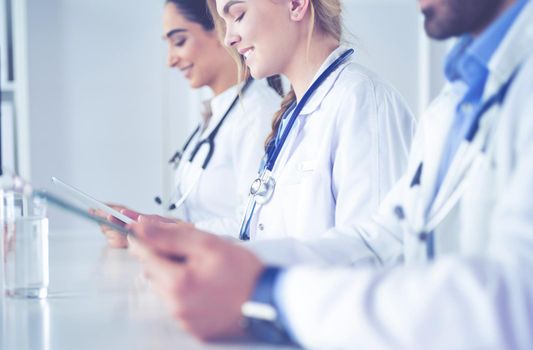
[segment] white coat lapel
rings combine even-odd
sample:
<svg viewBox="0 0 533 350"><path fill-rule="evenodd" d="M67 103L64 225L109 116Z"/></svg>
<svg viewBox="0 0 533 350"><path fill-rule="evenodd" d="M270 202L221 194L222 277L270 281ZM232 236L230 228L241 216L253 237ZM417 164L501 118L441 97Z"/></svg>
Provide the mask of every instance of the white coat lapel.
<svg viewBox="0 0 533 350"><path fill-rule="evenodd" d="M420 178L421 185L417 202L413 208L413 215L414 221L410 224L418 231L423 230L425 225L426 214L433 200L435 188L437 180L437 176L445 141L446 141L447 133L451 126L455 112L455 107L461 96L461 92L449 85L448 84L439 98L430 105L423 118L423 123L420 127L424 128L423 133L425 137L423 141L423 167Z"/></svg>
<svg viewBox="0 0 533 350"><path fill-rule="evenodd" d="M283 168L286 163L294 152L298 144L301 140L301 133L306 123L306 119L319 108L323 100L333 88L341 73L348 65L351 61L351 58L349 58L343 63L325 79L321 85L317 88L303 108L290 133L286 141L280 154L279 158L276 162L275 168ZM346 48L337 48L326 60L314 77L313 82L338 58L346 51Z"/></svg>
<svg viewBox="0 0 533 350"><path fill-rule="evenodd" d="M348 59L345 63L341 64L319 87L315 92L303 108L300 115L305 116L311 114L318 109L324 99L328 94L331 90L342 72L348 65L352 59ZM323 72L322 68L317 75L317 77ZM328 63L327 65L331 64L328 59Z"/></svg>
<svg viewBox="0 0 533 350"><path fill-rule="evenodd" d="M461 197L470 178L475 176L482 163L485 158L484 153L484 148L488 141L489 135L492 129L491 126L495 123L494 119L497 118L499 107L493 109L484 116L480 128L472 142L462 141L452 162L436 197L428 213L428 230L432 230L447 214L453 207Z"/></svg>
<svg viewBox="0 0 533 350"><path fill-rule="evenodd" d="M491 135L499 121L501 106L495 105L481 119L478 133L470 145L464 140L450 166L450 169L432 206L429 213L427 226L431 229L443 219L461 197L467 185L468 178L475 177L476 172L480 167L485 157L481 155L490 142ZM533 47L531 43L533 39L533 4L529 3L510 29L509 32L489 63L489 76L484 90L483 101L487 101L500 90L503 84L507 82L519 67L520 63L533 52Z"/></svg>
<svg viewBox="0 0 533 350"><path fill-rule="evenodd" d="M298 145L301 140L301 133L304 126L305 126L306 120L305 116L300 115L295 122L289 135L285 143L278 159L275 165L274 174L278 168L283 169L288 160L294 152Z"/></svg>

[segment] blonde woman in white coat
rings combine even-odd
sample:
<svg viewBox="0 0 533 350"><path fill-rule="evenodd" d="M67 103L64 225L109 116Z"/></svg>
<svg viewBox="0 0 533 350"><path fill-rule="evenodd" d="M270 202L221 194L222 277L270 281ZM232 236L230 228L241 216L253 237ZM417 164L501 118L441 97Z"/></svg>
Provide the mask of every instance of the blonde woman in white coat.
<svg viewBox="0 0 533 350"><path fill-rule="evenodd" d="M415 126L413 116L400 94L372 72L357 63L357 52L350 54L351 50L341 44L340 1L219 1L209 0L211 9L217 11L220 26L225 32L225 43L239 52L245 59L246 66L256 79L276 74L285 74L292 86L274 120L272 132L268 140L260 178L252 185L252 192L258 190L258 194L250 197L246 213L241 226L240 239L249 240L248 245L268 261L283 264L310 261L344 264L349 262L346 248L355 244L365 244L359 238L341 232L348 231L353 222L368 216L377 209L378 205L405 169L407 156ZM399 249L398 244L391 244L391 249ZM296 114L297 106L304 107Z"/></svg>

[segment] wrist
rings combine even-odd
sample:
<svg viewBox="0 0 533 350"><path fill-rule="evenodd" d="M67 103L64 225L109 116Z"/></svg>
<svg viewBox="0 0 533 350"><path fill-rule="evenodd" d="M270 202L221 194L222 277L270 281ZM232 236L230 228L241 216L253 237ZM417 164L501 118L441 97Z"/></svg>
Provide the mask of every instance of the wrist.
<svg viewBox="0 0 533 350"><path fill-rule="evenodd" d="M249 300L242 305L241 310L244 317L244 328L247 333L257 339L271 343L281 344L291 342L290 338L281 319L279 309L274 296L274 290L278 277L284 271L278 267L267 267L260 274Z"/></svg>

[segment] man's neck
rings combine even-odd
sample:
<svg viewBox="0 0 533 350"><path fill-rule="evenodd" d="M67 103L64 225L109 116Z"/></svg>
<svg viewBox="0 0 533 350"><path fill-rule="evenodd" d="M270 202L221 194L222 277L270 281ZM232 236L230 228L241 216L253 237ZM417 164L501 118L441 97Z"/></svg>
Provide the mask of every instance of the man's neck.
<svg viewBox="0 0 533 350"><path fill-rule="evenodd" d="M470 33L473 37L477 37L480 35L509 8L516 3L517 0L503 0L498 9L494 12L493 16L491 17L477 29L473 31Z"/></svg>

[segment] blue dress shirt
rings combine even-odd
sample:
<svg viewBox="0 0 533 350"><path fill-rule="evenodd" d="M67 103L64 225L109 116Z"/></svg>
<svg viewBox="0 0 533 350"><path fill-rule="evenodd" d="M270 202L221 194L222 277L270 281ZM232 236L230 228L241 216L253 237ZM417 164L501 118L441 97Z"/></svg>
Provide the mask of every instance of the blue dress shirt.
<svg viewBox="0 0 533 350"><path fill-rule="evenodd" d="M488 65L492 56L499 46L511 26L525 5L528 0L519 0L502 14L481 36L475 38L468 34L462 37L448 55L444 70L447 80L453 83L466 85L466 91L462 99L457 106L453 123L448 133L446 144L444 148L438 172L434 197L435 197L445 177L451 163L461 142L465 139L466 134L475 121L476 112L483 106L482 98L489 71Z"/></svg>

